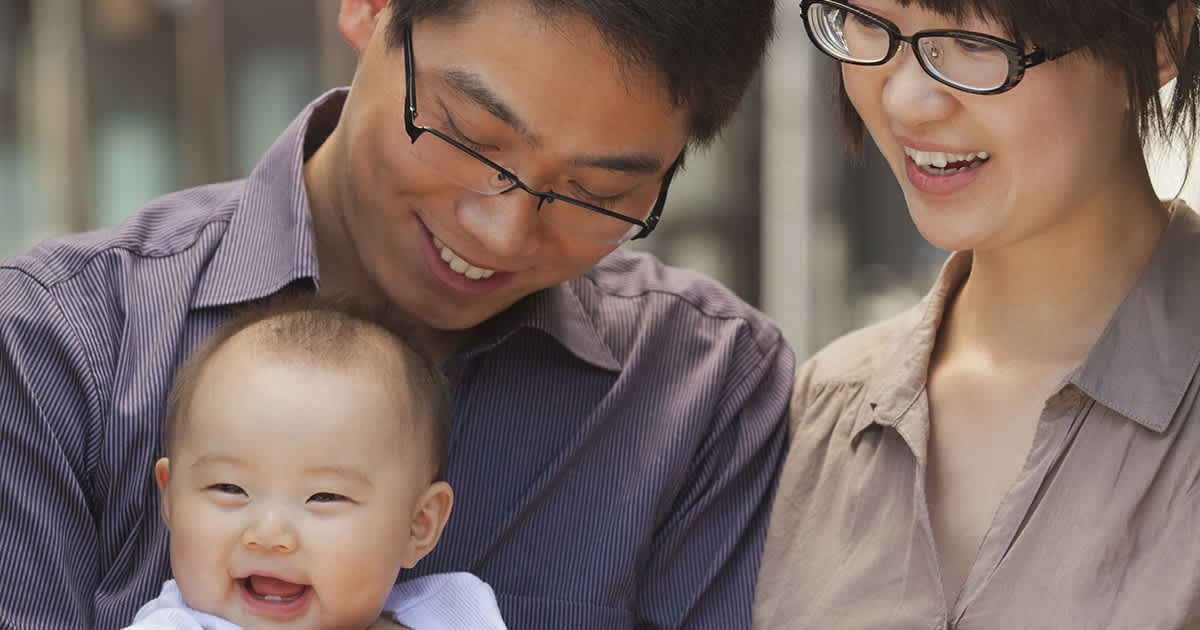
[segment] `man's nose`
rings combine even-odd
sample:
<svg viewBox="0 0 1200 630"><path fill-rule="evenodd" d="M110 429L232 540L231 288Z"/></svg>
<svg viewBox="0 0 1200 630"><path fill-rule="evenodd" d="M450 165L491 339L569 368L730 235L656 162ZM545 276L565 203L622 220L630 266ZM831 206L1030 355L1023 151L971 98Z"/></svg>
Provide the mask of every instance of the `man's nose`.
<svg viewBox="0 0 1200 630"><path fill-rule="evenodd" d="M518 187L500 195L472 195L458 208L461 227L498 258L517 259L533 255L539 247L547 227L539 215L539 205L542 199Z"/></svg>
<svg viewBox="0 0 1200 630"><path fill-rule="evenodd" d="M290 521L280 509L275 507L263 507L255 512L242 534L242 544L249 549L282 553L290 553L298 549L298 538Z"/></svg>

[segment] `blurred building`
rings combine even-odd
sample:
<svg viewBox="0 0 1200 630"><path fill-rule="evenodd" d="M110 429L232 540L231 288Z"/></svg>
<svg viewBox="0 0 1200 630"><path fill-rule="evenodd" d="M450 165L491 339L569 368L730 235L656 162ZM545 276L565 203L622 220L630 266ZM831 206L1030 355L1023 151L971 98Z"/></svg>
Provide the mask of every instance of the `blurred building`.
<svg viewBox="0 0 1200 630"><path fill-rule="evenodd" d="M246 175L275 138L307 102L328 88L350 83L356 58L336 28L337 0L0 0L0 256L15 253L51 235L115 224L145 202L167 191ZM677 178L664 224L648 245L673 260L710 271L752 301L759 302L759 159L761 108L754 95L721 146L691 161L689 171Z"/></svg>
<svg viewBox="0 0 1200 630"><path fill-rule="evenodd" d="M16 253L49 236L115 224L146 201L174 189L244 176L300 109L321 91L350 82L356 58L335 27L338 0L0 0L0 256ZM802 357L846 330L877 320L915 302L930 283L945 255L924 243L909 221L897 184L872 149L863 165L851 165L843 152L832 107L832 64L811 49L794 2L780 3L780 33L764 71L732 127L713 148L689 159L688 169L676 178L662 224L650 239L630 245L652 250L668 261L708 272L777 319ZM1178 159L1167 157L1159 176L1168 195L1183 181Z"/></svg>

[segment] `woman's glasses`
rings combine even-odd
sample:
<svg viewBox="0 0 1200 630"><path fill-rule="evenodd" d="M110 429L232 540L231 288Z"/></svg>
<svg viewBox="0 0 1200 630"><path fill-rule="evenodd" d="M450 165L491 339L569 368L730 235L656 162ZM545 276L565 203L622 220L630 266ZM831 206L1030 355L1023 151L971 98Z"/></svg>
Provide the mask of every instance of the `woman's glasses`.
<svg viewBox="0 0 1200 630"><path fill-rule="evenodd" d="M927 74L945 85L974 94L997 94L1011 89L1023 78L1025 69L1067 54L1069 50L1049 53L1035 46L1027 53L1015 43L978 32L948 29L926 30L905 37L895 25L883 18L848 4L834 0L802 0L800 5L806 29L813 43L824 53L842 62L859 65L880 65L886 63L907 45L912 47L920 65Z"/></svg>

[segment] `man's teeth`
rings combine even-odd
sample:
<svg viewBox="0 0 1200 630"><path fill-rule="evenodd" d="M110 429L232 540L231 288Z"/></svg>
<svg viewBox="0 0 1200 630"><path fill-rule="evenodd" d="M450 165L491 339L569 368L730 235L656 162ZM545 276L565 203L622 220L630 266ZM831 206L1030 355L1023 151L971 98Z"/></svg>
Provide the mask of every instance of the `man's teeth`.
<svg viewBox="0 0 1200 630"><path fill-rule="evenodd" d="M439 251L441 258L448 263L451 269L460 274L470 279L476 280L490 278L495 272L495 270L481 268L471 265L466 261L460 257L437 238L433 237L433 242L435 246Z"/></svg>
<svg viewBox="0 0 1200 630"><path fill-rule="evenodd" d="M904 153L916 163L919 167L930 170L937 169L944 169L947 174L957 172L977 166L989 158L989 154L983 151L961 154L932 151L921 151L904 146ZM950 164L956 164L961 165L950 169L945 168Z"/></svg>

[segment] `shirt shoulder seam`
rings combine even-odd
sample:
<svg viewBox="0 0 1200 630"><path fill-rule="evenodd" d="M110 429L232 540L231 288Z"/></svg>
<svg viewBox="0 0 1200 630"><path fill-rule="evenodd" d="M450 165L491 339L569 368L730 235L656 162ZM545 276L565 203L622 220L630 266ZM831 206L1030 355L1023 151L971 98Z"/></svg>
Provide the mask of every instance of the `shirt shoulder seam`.
<svg viewBox="0 0 1200 630"><path fill-rule="evenodd" d="M195 231L189 242L175 250L161 253L148 253L139 251L128 245L118 244L110 244L95 250L79 261L66 273L62 277L49 282L39 278L37 274L19 265L10 262L0 264L0 269L7 269L15 271L27 276L49 293L62 284L69 283L83 273L103 254L114 251L122 251L140 259L151 260L166 259L186 253L198 244L202 236L212 225L230 222L230 217L212 218L200 225Z"/></svg>
<svg viewBox="0 0 1200 630"><path fill-rule="evenodd" d="M773 330L772 339L773 345L777 345L783 337L776 326L756 326L752 318L744 314L722 314L709 312L704 307L693 300L677 292L664 289L646 288L634 293L620 293L604 287L593 277L589 274L585 274L581 277L586 279L594 288L609 297L633 300L642 298L652 294L672 297L690 306L699 314L709 319L725 321L738 320L747 324L753 332L749 335L760 357L768 356L769 351L760 340L757 333L766 330ZM746 303L746 308L754 308Z"/></svg>

